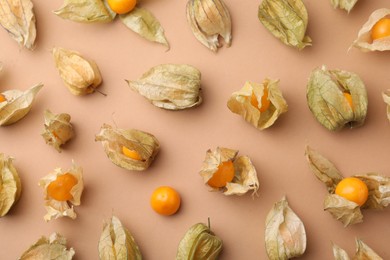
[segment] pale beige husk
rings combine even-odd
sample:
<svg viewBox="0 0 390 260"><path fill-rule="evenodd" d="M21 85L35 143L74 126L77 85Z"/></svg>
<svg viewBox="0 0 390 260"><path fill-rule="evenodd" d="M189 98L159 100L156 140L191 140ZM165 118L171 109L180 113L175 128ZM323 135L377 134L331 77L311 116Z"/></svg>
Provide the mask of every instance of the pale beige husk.
<svg viewBox="0 0 390 260"><path fill-rule="evenodd" d="M52 48L52 53L55 63L55 65L59 72L60 76L65 84L73 95L84 95L89 94L94 92L97 87L101 84L102 78L99 69L97 65L94 61L86 59L77 52L58 47Z"/></svg>
<svg viewBox="0 0 390 260"><path fill-rule="evenodd" d="M206 152L206 156L203 162L201 170L199 174L201 175L206 186L207 186L212 190L218 191L221 190L226 195L241 195L245 194L249 191L253 191L252 195L256 194L259 187L259 183L256 170L248 156L237 156L238 151L227 148L218 147L214 150L210 150L210 149ZM208 182L218 170L218 167L222 162L232 161L234 166L235 173L234 177L232 181L227 183L225 187L219 188L214 188L208 185Z"/></svg>
<svg viewBox="0 0 390 260"><path fill-rule="evenodd" d="M341 248L337 245L333 243L332 242L332 247L333 255L335 260L350 260L350 259L346 251Z"/></svg>
<svg viewBox="0 0 390 260"><path fill-rule="evenodd" d="M266 217L265 226L265 245L268 257L271 260L285 260L303 255L306 249L306 245L307 241L305 229L303 222L301 220L289 206L285 196L281 200L276 203Z"/></svg>
<svg viewBox="0 0 390 260"><path fill-rule="evenodd" d="M390 18L390 9L386 8L380 8L382 9L375 10L370 16L366 23L362 27L358 33L357 39L353 42L352 46L357 48L364 52L373 51L385 51L390 50L390 37L386 37L377 39L373 41L371 37L371 31L373 27L380 19L385 18Z"/></svg>
<svg viewBox="0 0 390 260"><path fill-rule="evenodd" d="M324 210L330 212L333 217L341 221L344 225L346 227L353 224L361 223L363 220L361 209L373 209L382 210L390 204L390 178L376 173L360 174L352 176L361 180L368 186L368 200L361 206L338 195L334 194L337 184L344 178L334 165L334 164L314 150L307 146L305 153L309 166L318 179L325 184L329 194L325 197L324 204Z"/></svg>
<svg viewBox="0 0 390 260"><path fill-rule="evenodd" d="M296 48L300 50L307 46L311 46L311 38L305 35L308 23L308 14L305 6L302 0L263 0L258 9L258 17L260 21L266 28L269 31L277 38L285 44Z"/></svg>
<svg viewBox="0 0 390 260"><path fill-rule="evenodd" d="M349 13L353 8L358 1L359 0L331 0L331 3L334 8L338 8L346 10Z"/></svg>
<svg viewBox="0 0 390 260"><path fill-rule="evenodd" d="M363 125L366 117L368 101L365 85L358 75L354 73L341 70L329 70L324 66L323 66L312 71L307 86L307 100L309 108L318 122L329 130L334 131L340 130L347 125L352 128ZM349 93L352 98L353 107L351 107L343 93Z"/></svg>
<svg viewBox="0 0 390 260"><path fill-rule="evenodd" d="M354 256L351 260L384 260L366 244L361 240L360 239L356 239L356 251ZM333 244L333 253L335 260L350 260L349 256L348 255L345 250L341 249L338 245Z"/></svg>
<svg viewBox="0 0 390 260"><path fill-rule="evenodd" d="M130 13L124 14L119 15L120 19L126 27L130 29L144 38L150 41L159 43L165 46L169 49L169 44L165 36L163 28L160 23L152 13L146 9L141 7L135 7Z"/></svg>
<svg viewBox="0 0 390 260"><path fill-rule="evenodd" d="M212 260L216 260L222 250L223 241L212 232L209 227L202 223L197 223L190 228L180 242L177 251L176 260L203 259Z"/></svg>
<svg viewBox="0 0 390 260"><path fill-rule="evenodd" d="M22 188L20 179L18 173L13 165L13 158L10 157L0 152L0 218L6 215L12 207L19 199L21 195Z"/></svg>
<svg viewBox="0 0 390 260"><path fill-rule="evenodd" d="M38 260L42 259L47 260L71 260L75 253L74 249L72 248L67 249L66 238L61 235L57 233L53 233L49 238L42 236L39 240L23 253L19 260Z"/></svg>
<svg viewBox="0 0 390 260"><path fill-rule="evenodd" d="M158 65L152 68L142 75L141 79L130 81L132 80L127 81L131 89L137 92L146 98L154 105L161 108L171 110L180 110L197 106L202 102L200 85L201 81L201 72L193 66L181 64L161 64L163 65Z"/></svg>
<svg viewBox="0 0 390 260"><path fill-rule="evenodd" d="M54 114L49 110L45 110L44 115L44 130L41 135L44 139L46 143L52 146L59 152L61 152L61 146L68 142L74 135L73 125L70 123L71 117L69 114L64 113L58 114Z"/></svg>
<svg viewBox="0 0 390 260"><path fill-rule="evenodd" d="M138 260L142 260L142 256L140 251L133 237L129 231L123 226L121 222L117 217L113 216L111 219L104 223L103 230L101 234L98 247L99 251L99 258L102 260L120 260L125 259Z"/></svg>
<svg viewBox="0 0 390 260"><path fill-rule="evenodd" d="M113 20L115 16L105 4L105 1L99 0L65 0L61 8L53 12L63 19L71 20L72 21L85 23L104 22L109 22Z"/></svg>
<svg viewBox="0 0 390 260"><path fill-rule="evenodd" d="M110 125L104 124L101 128L100 134L96 135L95 140L102 143L104 150L108 157L114 164L127 170L142 171L147 169L151 164L158 153L160 147L159 142L156 137L149 133L134 129L125 130L125 129L114 128ZM124 146L131 150L136 151L141 156L142 160L136 160L125 156L122 152L122 147Z"/></svg>
<svg viewBox="0 0 390 260"><path fill-rule="evenodd" d="M386 112L388 120L390 121L390 90L386 90L386 91L382 93L382 95L383 99L386 104Z"/></svg>
<svg viewBox="0 0 390 260"><path fill-rule="evenodd" d="M19 45L31 50L35 49L36 31L36 20L35 15L33 9L33 4L31 0L0 0L0 23L3 28L7 31L9 35L19 43Z"/></svg>
<svg viewBox="0 0 390 260"><path fill-rule="evenodd" d="M223 38L226 46L228 47L231 45L232 37L232 32L231 34L232 26L229 10L223 0L188 0L186 7L187 20L194 35L200 42L215 53L220 46L219 39L219 35Z"/></svg>
<svg viewBox="0 0 390 260"><path fill-rule="evenodd" d="M280 115L288 111L288 105L279 88L279 80L265 79L261 84L247 81L241 90L233 93L227 103L228 108L234 113L240 115L248 122L260 130L265 129L273 125ZM263 112L259 112L262 105L261 100L264 94L266 88L268 91L268 99L270 102L269 108ZM258 107L253 106L250 102L253 93L258 101Z"/></svg>
<svg viewBox="0 0 390 260"><path fill-rule="evenodd" d="M48 213L44 217L45 221L49 221L52 219L56 219L62 217L68 217L72 219L76 219L77 215L74 210L74 206L79 206L81 203L81 196L84 188L83 175L83 171L81 167L76 165L73 161L73 164L71 168L65 171L60 168L56 168L53 172L42 178L39 182L39 186L43 188L44 190L45 207ZM71 188L70 192L72 196L72 199L67 201L59 201L52 198L48 196L47 189L50 183L56 180L58 176L65 175L63 174L69 173L77 179L77 183Z"/></svg>
<svg viewBox="0 0 390 260"><path fill-rule="evenodd" d="M38 84L29 89L25 91L15 90L9 90L1 93L6 99L6 101L0 103L0 126L9 125L15 123L20 120L27 115L27 113L31 110L33 102L37 94L43 86L43 84Z"/></svg>

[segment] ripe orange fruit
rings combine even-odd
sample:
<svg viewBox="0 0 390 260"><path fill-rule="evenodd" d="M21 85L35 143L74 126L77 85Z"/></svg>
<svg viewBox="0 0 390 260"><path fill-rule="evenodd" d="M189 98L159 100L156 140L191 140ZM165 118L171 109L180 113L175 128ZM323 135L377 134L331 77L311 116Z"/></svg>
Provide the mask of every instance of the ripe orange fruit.
<svg viewBox="0 0 390 260"><path fill-rule="evenodd" d="M266 88L265 87L263 96L261 98L261 106L262 107L258 108L259 104L257 99L253 92L251 98L251 104L258 109L259 109L260 112L264 112L269 108L270 104L270 100L268 98L268 89Z"/></svg>
<svg viewBox="0 0 390 260"><path fill-rule="evenodd" d="M354 108L353 103L352 97L350 93L344 92L343 94L348 103L352 109Z"/></svg>
<svg viewBox="0 0 390 260"><path fill-rule="evenodd" d="M6 101L6 99L4 95L0 94L0 103Z"/></svg>
<svg viewBox="0 0 390 260"><path fill-rule="evenodd" d="M59 176L53 181L49 184L47 188L47 192L48 196L58 201L64 201L71 200L73 197L71 193L70 192L72 188L76 185L78 181L77 181L76 177L69 173L65 173L65 174Z"/></svg>
<svg viewBox="0 0 390 260"><path fill-rule="evenodd" d="M234 169L234 165L232 161L225 161L227 162L222 162L218 167L218 169L214 174L208 181L207 184L212 187L214 188L218 188L225 187L227 183L232 181L234 177L235 173Z"/></svg>
<svg viewBox="0 0 390 260"><path fill-rule="evenodd" d="M170 187L166 186L162 186L154 190L154 191L151 196L150 203L153 210L159 214L167 216L175 214L178 210L180 208L181 200L179 193L174 189Z"/></svg>
<svg viewBox="0 0 390 260"><path fill-rule="evenodd" d="M388 18L382 18L372 27L371 32L371 36L372 40L376 40L382 38L390 36L390 19Z"/></svg>
<svg viewBox="0 0 390 260"><path fill-rule="evenodd" d="M126 156L134 160L138 160L138 161L142 160L142 158L138 152L134 150L132 150L124 146L122 146L122 153Z"/></svg>
<svg viewBox="0 0 390 260"><path fill-rule="evenodd" d="M366 184L361 180L357 178L353 177L348 177L350 178L345 178L338 183L336 187L335 193L340 196L341 196L350 201L352 201L356 203L360 206L361 206L367 201L368 195L368 188Z"/></svg>
<svg viewBox="0 0 390 260"><path fill-rule="evenodd" d="M135 0L107 0L107 2L112 11L113 11L118 14L124 14L129 12L133 10L136 5L137 1Z"/></svg>

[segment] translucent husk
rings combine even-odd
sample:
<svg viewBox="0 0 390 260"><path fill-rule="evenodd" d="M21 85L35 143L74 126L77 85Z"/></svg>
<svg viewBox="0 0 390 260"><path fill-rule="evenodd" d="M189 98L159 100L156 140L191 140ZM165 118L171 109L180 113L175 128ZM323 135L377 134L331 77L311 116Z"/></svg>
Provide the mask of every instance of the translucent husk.
<svg viewBox="0 0 390 260"><path fill-rule="evenodd" d="M357 2L359 0L331 0L331 3L334 8L338 8L346 10L349 13L353 8Z"/></svg>
<svg viewBox="0 0 390 260"><path fill-rule="evenodd" d="M160 147L158 140L152 134L135 129L123 130L125 129L114 128L110 125L104 124L101 129L100 133L96 136L95 140L102 142L104 150L110 160L116 165L125 169L129 170L142 171L147 169L151 164L158 152ZM125 156L122 152L122 148L123 146L138 153L143 160L136 160Z"/></svg>
<svg viewBox="0 0 390 260"><path fill-rule="evenodd" d="M65 84L73 95L84 95L89 94L94 92L97 87L101 84L102 78L98 67L96 63L92 60L88 60L83 57L77 52L71 50L67 50L63 48L56 47L52 49L52 53L55 63L55 65L59 72L60 76Z"/></svg>
<svg viewBox="0 0 390 260"><path fill-rule="evenodd" d="M32 104L36 96L39 91L43 86L43 84L38 84L29 89L25 91L15 90L9 90L1 93L6 99L6 101L0 103L0 126L13 124L20 120L27 115L27 113L31 110Z"/></svg>
<svg viewBox="0 0 390 260"><path fill-rule="evenodd" d="M227 103L228 108L234 113L241 115L245 120L261 130L265 129L273 125L280 115L288 111L288 106L278 86L280 80L275 80L265 79L261 84L247 81L241 90L233 93ZM261 100L264 94L266 88L268 92L268 99L270 102L269 108L263 112L259 112L262 104ZM251 102L252 93L258 101L258 107L253 106Z"/></svg>
<svg viewBox="0 0 390 260"><path fill-rule="evenodd" d="M300 50L307 46L311 46L311 38L305 35L308 22L308 14L306 8L301 0L263 0L258 9L258 17L261 23L277 38L285 44L299 49Z"/></svg>
<svg viewBox="0 0 390 260"><path fill-rule="evenodd" d="M356 251L354 256L352 260L384 260L366 244L361 240L360 239L356 239ZM341 249L338 245L333 244L332 249L333 247L333 253L335 260L350 260L350 259L348 255L345 250Z"/></svg>
<svg viewBox="0 0 390 260"><path fill-rule="evenodd" d="M336 131L341 129L346 125L352 128L363 125L366 117L368 104L366 88L363 82L357 74L341 70L327 70L325 66L312 71L307 87L307 100L309 108L318 122L331 131ZM353 108L348 102L343 93L350 93L352 100Z"/></svg>
<svg viewBox="0 0 390 260"><path fill-rule="evenodd" d="M45 139L46 143L52 146L59 152L61 152L61 146L71 139L74 135L73 127L71 123L70 124L71 116L65 113L58 114L54 114L49 110L45 110L44 115L44 119L45 121L44 126L44 130L42 134L43 138Z"/></svg>
<svg viewBox="0 0 390 260"><path fill-rule="evenodd" d="M131 89L137 92L146 98L154 105L158 107L170 110L179 110L194 107L200 104L202 101L200 94L200 88L201 74L199 70L189 65L163 64L164 65L159 65L152 68L142 75L140 79L132 81L127 81Z"/></svg>
<svg viewBox="0 0 390 260"><path fill-rule="evenodd" d="M79 206L81 203L81 196L84 188L83 177L83 172L82 168L78 166L73 162L72 168L68 170L64 171L60 168L56 168L54 171L43 178L39 181L39 185L44 189L45 207L48 213L44 217L45 221L48 221L52 219L56 219L62 217L69 217L74 220L77 216L74 210L74 206ZM72 194L72 199L67 201L59 201L52 198L48 196L47 189L50 183L56 180L58 176L63 175L67 173L73 175L77 180L76 186L75 184L70 191L71 196Z"/></svg>
<svg viewBox="0 0 390 260"><path fill-rule="evenodd" d="M177 253L176 260L203 259L212 260L218 259L219 254L222 251L223 241L212 232L209 227L202 223L197 223L190 228L182 239L179 244Z"/></svg>
<svg viewBox="0 0 390 260"><path fill-rule="evenodd" d="M19 43L19 45L23 46L28 49L33 50L35 46L36 32L36 21L33 9L33 4L31 0L0 0L0 25L7 31L9 35Z"/></svg>
<svg viewBox="0 0 390 260"><path fill-rule="evenodd" d="M248 156L237 156L238 152L237 150L228 149L228 148L217 147L215 150L208 150L204 161L200 173L206 186L215 191L222 190L225 195L242 195L252 190L253 191L252 195L256 194L259 187L259 183L256 170ZM218 188L214 188L208 185L208 182L218 170L218 167L222 162L232 161L234 166L235 175L232 181L227 183L226 187Z"/></svg>
<svg viewBox="0 0 390 260"><path fill-rule="evenodd" d="M390 9L385 8L381 8L373 12L370 16L368 20L362 27L358 33L357 39L353 42L352 46L357 48L365 52L370 51L385 51L390 50L390 37L386 37L378 39L373 41L371 37L371 31L373 27L380 19L385 18L390 18Z"/></svg>
<svg viewBox="0 0 390 260"><path fill-rule="evenodd" d="M151 12L144 8L140 7L135 7L132 11L126 14L119 15L120 19L126 27L130 29L144 38L150 41L159 43L165 45L169 50L169 44L165 36L164 31L160 23L154 16Z"/></svg>
<svg viewBox="0 0 390 260"><path fill-rule="evenodd" d="M61 235L57 233L53 233L49 238L42 237L26 251L23 254L18 260L37 260L41 259L50 260L70 260L74 257L75 252L73 248L67 249L66 242L66 238Z"/></svg>
<svg viewBox="0 0 390 260"><path fill-rule="evenodd" d="M115 16L107 6L106 8L106 1L98 0L64 0L63 6L59 9L53 12L63 19L71 20L72 21L85 23L104 22L109 22L113 20Z"/></svg>
<svg viewBox="0 0 390 260"><path fill-rule="evenodd" d="M0 218L6 215L14 204L19 200L22 191L21 182L18 174L12 162L14 159L2 153L0 153Z"/></svg>
<svg viewBox="0 0 390 260"><path fill-rule="evenodd" d="M387 106L386 107L386 112L388 120L390 121L390 90L388 90L382 93L382 95L383 99Z"/></svg>
<svg viewBox="0 0 390 260"><path fill-rule="evenodd" d="M268 257L271 260L285 260L303 255L306 249L306 234L304 225L300 218L297 216L289 206L285 196L279 202L275 203L273 207L266 217L265 228L265 245Z"/></svg>
<svg viewBox="0 0 390 260"><path fill-rule="evenodd" d="M104 223L103 230L99 242L99 258L102 260L120 260L125 259L138 260L142 260L142 256L137 244L129 231L125 228L117 217L113 216L110 220Z"/></svg>
<svg viewBox="0 0 390 260"><path fill-rule="evenodd" d="M359 223L363 221L363 217L361 209L374 209L381 210L387 207L390 203L390 177L380 175L375 173L361 174L352 176L360 179L368 186L368 200L361 206L338 195L334 194L337 184L344 178L334 165L327 159L314 150L309 147L306 147L305 155L307 160L312 171L320 181L324 183L328 191L328 195L325 197L324 204L324 210L330 212L333 217L341 221L345 227L354 224Z"/></svg>
<svg viewBox="0 0 390 260"><path fill-rule="evenodd" d="M220 46L219 39L219 35L223 38L227 47L231 45L232 36L231 31L231 19L229 11L223 0L188 0L186 8L187 20L194 35L201 43L213 51L216 52Z"/></svg>

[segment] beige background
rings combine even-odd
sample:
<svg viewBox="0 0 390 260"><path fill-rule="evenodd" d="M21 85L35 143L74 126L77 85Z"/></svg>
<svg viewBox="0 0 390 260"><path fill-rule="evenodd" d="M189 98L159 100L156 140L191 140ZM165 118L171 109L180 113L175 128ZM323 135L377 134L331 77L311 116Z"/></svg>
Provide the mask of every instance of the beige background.
<svg viewBox="0 0 390 260"><path fill-rule="evenodd" d="M225 0L231 13L233 26L233 40L231 48L222 48L215 55L197 41L190 30L185 17L186 1L172 0L159 1L145 0L142 5L152 11L165 29L172 50L167 52L163 46L146 41L128 29L118 20L109 24L79 24L56 17L52 12L63 4L61 0L49 1L34 1L38 28L37 48L32 52L20 48L7 34L5 30L0 30L0 59L5 67L0 79L0 91L16 88L25 89L41 81L45 84L28 116L12 126L0 128L0 151L15 157L15 165L22 179L23 193L19 202L6 217L0 219L0 259L16 259L42 235L48 235L56 231L64 235L76 252L76 259L98 259L97 247L103 221L113 214L118 216L136 238L145 259L156 260L174 259L178 243L188 228L198 222L205 222L211 217L212 230L225 241L221 260L266 259L264 244L264 223L266 215L274 203L286 194L292 208L306 225L308 243L306 253L301 259L332 259L331 241L346 249L351 256L355 250L354 237L359 237L385 259L389 259L390 211L364 211L364 223L345 228L321 208L326 189L310 172L304 157L304 148L308 144L333 161L345 176L373 171L389 176L390 127L380 93L390 87L389 61L390 53L363 53L354 49L347 53L348 48L371 12L389 4L387 0L360 1L351 13L333 9L328 0L305 0L309 15L308 35L313 39L313 45L300 52L279 42L258 22L257 9L260 1ZM307 80L312 69L322 65L357 72L367 85L369 108L366 123L361 128L331 133L317 123L308 109L305 96ZM166 111L155 107L127 87L124 79L136 79L151 67L163 63L186 63L197 67L202 73L203 104L197 108L178 112ZM219 146L234 148L251 158L257 170L260 183L259 196L227 197L222 194L208 191L198 173L207 149ZM94 138L104 122L123 128L136 128L152 133L160 140L162 149L151 168L144 172L129 172L112 164ZM227 109L226 103L231 93L241 88L246 80L260 82L266 77L279 78L281 89L289 105L289 112L283 115L272 128L261 132ZM85 192L82 197L82 205L76 208L79 217L75 220L63 218L44 223L43 191L36 183L56 167L70 168L72 159L84 168ZM100 89L107 97L97 93L83 97L72 96L63 84L55 68L49 49L56 46L77 50L98 63L105 82ZM65 112L71 115L77 136L60 154L45 143L40 134L43 128L43 112L47 107L56 113ZM158 215L149 207L149 197L153 190L160 185L169 185L177 189L182 196L182 207L178 214L168 217Z"/></svg>

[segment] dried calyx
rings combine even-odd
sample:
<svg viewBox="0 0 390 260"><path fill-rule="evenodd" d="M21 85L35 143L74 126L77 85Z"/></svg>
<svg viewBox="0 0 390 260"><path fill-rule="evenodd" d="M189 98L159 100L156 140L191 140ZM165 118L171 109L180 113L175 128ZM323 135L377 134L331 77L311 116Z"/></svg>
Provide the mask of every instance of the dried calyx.
<svg viewBox="0 0 390 260"><path fill-rule="evenodd" d="M361 259L361 260L365 259L370 260L382 260L384 259L377 254L377 253L361 240L360 239L356 239L356 251L354 257L351 259L357 259L355 260ZM346 251L341 248L335 244L333 244L332 249L333 249L333 253L335 260L350 260L350 259Z"/></svg>
<svg viewBox="0 0 390 260"><path fill-rule="evenodd" d="M44 130L42 134L43 138L45 139L46 143L54 147L57 151L61 152L61 146L70 140L74 135L73 127L70 122L71 118L69 114L64 113L58 114L54 114L49 110L45 110L44 117L45 122L44 125Z"/></svg>

